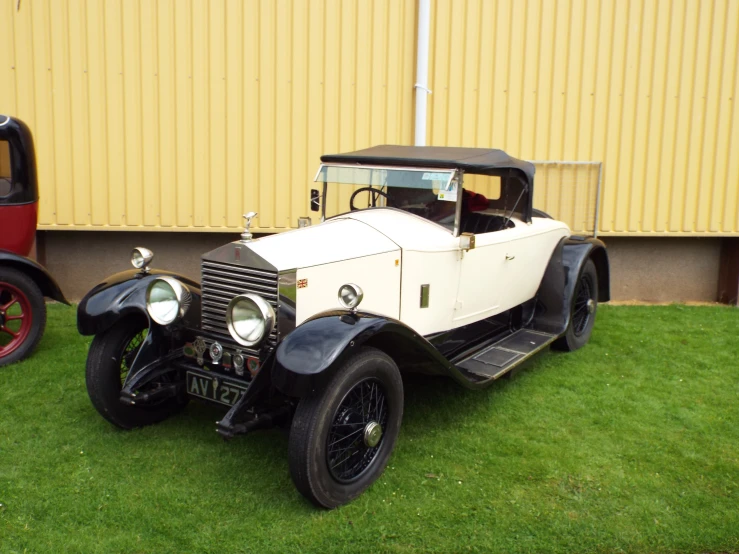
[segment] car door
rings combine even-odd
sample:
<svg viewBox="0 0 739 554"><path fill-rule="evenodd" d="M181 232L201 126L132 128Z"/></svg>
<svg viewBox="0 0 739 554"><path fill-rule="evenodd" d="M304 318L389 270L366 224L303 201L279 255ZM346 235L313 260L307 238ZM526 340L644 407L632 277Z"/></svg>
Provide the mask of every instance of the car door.
<svg viewBox="0 0 739 554"><path fill-rule="evenodd" d="M537 219L534 223L528 224L513 218L514 227L503 230L475 235L475 248L461 253L459 286L453 321L454 327L468 324L497 314L510 309L534 297L554 248L561 238L570 234L567 226L557 221Z"/></svg>
<svg viewBox="0 0 739 554"><path fill-rule="evenodd" d="M505 291L501 283L505 280L509 265L510 235L509 230L495 232L475 234L475 248L466 251L460 250L460 269L456 303L453 318L453 327L459 327L494 315L503 311L501 307Z"/></svg>

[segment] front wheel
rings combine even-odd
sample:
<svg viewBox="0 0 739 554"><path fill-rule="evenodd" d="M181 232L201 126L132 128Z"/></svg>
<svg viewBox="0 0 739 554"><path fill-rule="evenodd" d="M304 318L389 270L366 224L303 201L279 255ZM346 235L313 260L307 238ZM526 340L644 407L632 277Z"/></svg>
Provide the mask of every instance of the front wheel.
<svg viewBox="0 0 739 554"><path fill-rule="evenodd" d="M184 394L179 397L169 398L151 406L128 406L120 402L120 395L125 378L148 332L146 319L128 318L119 322L105 332L95 336L88 352L86 372L86 382L88 393L94 407L106 420L120 428L129 429L157 423L181 410L187 404L187 398Z"/></svg>
<svg viewBox="0 0 739 554"><path fill-rule="evenodd" d="M301 399L294 417L289 438L289 461L291 476L299 491L316 505L327 508L333 508L349 502L370 486L382 473L393 450L401 426L403 407L403 385L397 366L389 356L375 348L364 348L344 364L322 390L315 392Z"/></svg>
<svg viewBox="0 0 739 554"><path fill-rule="evenodd" d="M46 307L43 295L34 281L24 273L12 268L0 268L0 366L22 360L33 352L42 337L46 323Z"/></svg>
<svg viewBox="0 0 739 554"><path fill-rule="evenodd" d="M598 278L596 269L592 259L588 259L579 275L571 305L569 322L565 334L552 344L554 349L564 351L573 351L582 347L589 341L595 321L598 299Z"/></svg>

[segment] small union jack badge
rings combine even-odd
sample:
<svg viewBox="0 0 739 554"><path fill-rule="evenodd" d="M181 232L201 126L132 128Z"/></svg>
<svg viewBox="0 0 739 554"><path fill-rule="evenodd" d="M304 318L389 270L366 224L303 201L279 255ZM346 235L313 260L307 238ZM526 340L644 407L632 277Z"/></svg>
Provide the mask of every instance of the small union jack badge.
<svg viewBox="0 0 739 554"><path fill-rule="evenodd" d="M308 280L306 279L301 279L297 281L297 287L298 289L302 288L306 288L308 285Z"/></svg>

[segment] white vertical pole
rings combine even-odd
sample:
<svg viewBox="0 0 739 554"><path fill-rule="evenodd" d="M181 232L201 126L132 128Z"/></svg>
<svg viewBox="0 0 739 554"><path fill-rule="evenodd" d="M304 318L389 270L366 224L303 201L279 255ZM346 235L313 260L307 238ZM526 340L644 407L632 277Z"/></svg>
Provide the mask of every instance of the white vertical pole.
<svg viewBox="0 0 739 554"><path fill-rule="evenodd" d="M416 99L414 144L417 146L426 146L426 130L427 96L431 92L428 88L429 39L430 31L430 0L419 0L418 7L418 33L417 56L417 77L415 87Z"/></svg>

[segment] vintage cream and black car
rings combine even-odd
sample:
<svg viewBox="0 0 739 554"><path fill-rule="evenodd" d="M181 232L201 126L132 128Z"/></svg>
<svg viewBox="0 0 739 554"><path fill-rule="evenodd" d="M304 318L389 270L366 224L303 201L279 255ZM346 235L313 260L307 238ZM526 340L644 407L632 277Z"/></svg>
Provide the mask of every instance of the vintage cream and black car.
<svg viewBox="0 0 739 554"><path fill-rule="evenodd" d="M94 335L87 362L87 387L94 406L108 421L124 429L154 423L178 411L193 397L227 406L216 430L226 438L278 423L290 423L289 468L298 490L319 506L336 507L356 497L382 473L394 448L403 416L403 372L447 376L467 388L483 388L548 346L573 351L589 341L598 303L609 300L609 270L605 247L598 239L572 236L567 225L532 209L534 166L493 149L379 146L351 153L324 156L316 178L323 188L311 191L312 210L322 210L322 223L256 239L247 230L240 239L202 256L201 284L171 272L149 269L153 253L141 247L132 252L133 270L115 275L93 289L79 305L78 326L82 335Z"/></svg>

